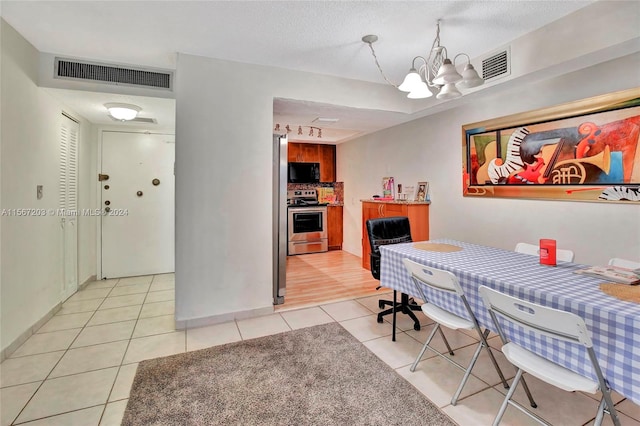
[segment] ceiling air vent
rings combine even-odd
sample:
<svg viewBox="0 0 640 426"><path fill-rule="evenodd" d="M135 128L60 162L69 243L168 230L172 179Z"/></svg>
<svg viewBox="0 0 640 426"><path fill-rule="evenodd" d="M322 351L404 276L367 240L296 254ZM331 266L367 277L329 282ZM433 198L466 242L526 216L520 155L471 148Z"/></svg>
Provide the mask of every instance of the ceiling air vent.
<svg viewBox="0 0 640 426"><path fill-rule="evenodd" d="M171 90L172 86L172 72L165 72L131 68L127 68L106 64L72 61L59 58L55 58L55 75L57 78L72 79L76 79L120 85L125 85L150 88L168 89Z"/></svg>
<svg viewBox="0 0 640 426"><path fill-rule="evenodd" d="M482 60L482 71L483 79L486 81L493 79L510 75L510 50L507 48L491 54Z"/></svg>

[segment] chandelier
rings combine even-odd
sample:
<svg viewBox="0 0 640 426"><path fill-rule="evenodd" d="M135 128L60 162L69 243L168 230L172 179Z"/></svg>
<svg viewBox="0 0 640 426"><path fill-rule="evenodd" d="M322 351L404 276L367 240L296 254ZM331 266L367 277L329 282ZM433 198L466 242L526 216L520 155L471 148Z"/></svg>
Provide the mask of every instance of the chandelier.
<svg viewBox="0 0 640 426"><path fill-rule="evenodd" d="M484 80L479 76L470 61L470 57L464 53L460 53L455 56L453 62L447 57L447 48L440 45L440 20L438 20L436 34L431 50L427 58L418 55L413 59L411 68L402 83L398 86L392 83L385 75L378 61L373 45L379 38L375 35L367 35L362 37L362 41L369 45L376 64L382 76L387 82L403 92L408 92L407 97L411 99L419 99L431 97L435 91L437 99L454 99L463 95L458 89L472 88L483 84ZM455 64L459 56L467 57L462 73L458 73ZM417 62L419 66L415 67Z"/></svg>
<svg viewBox="0 0 640 426"><path fill-rule="evenodd" d="M308 136L313 137L314 135L314 131L317 131L317 136L318 138L322 138L322 129L318 127L312 126L303 126L299 125L297 130L297 134L299 135L303 135L303 127L308 127L309 131ZM278 132L282 132L281 127L279 123L276 123L275 128L274 126L274 131ZM292 131L291 126L287 124L284 128L284 129L286 133L290 133Z"/></svg>

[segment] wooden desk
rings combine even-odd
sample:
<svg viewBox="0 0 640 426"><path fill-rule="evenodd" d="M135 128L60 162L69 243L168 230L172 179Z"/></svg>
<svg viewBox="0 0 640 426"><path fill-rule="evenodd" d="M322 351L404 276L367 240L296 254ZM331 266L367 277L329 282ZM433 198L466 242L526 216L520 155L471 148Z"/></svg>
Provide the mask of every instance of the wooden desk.
<svg viewBox="0 0 640 426"><path fill-rule="evenodd" d="M390 201L361 200L362 204L362 267L370 271L370 245L366 227L366 220L384 217L405 216L409 218L412 241L421 241L429 239L429 202Z"/></svg>

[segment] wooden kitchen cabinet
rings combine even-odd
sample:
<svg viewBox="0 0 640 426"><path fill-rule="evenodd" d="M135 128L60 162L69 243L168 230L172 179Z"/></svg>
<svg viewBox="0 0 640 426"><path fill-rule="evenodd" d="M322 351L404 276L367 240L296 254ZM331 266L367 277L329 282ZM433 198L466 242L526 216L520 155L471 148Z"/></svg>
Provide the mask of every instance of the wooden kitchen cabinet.
<svg viewBox="0 0 640 426"><path fill-rule="evenodd" d="M336 145L319 145L320 177L321 182L336 182Z"/></svg>
<svg viewBox="0 0 640 426"><path fill-rule="evenodd" d="M295 143L288 143L288 153L287 151L288 162L300 162L301 154L301 144Z"/></svg>
<svg viewBox="0 0 640 426"><path fill-rule="evenodd" d="M343 241L343 206L328 206L327 209L328 213L327 217L328 237L328 246L329 250L341 250Z"/></svg>
<svg viewBox="0 0 640 426"><path fill-rule="evenodd" d="M366 220L383 217L404 216L409 217L412 241L424 241L429 239L429 203L396 202L370 201L362 200L362 267L366 269L370 270L370 245L366 227Z"/></svg>
<svg viewBox="0 0 640 426"><path fill-rule="evenodd" d="M336 162L335 155L336 149L335 145L304 143L288 142L288 162L315 162L320 163L320 182L336 182Z"/></svg>
<svg viewBox="0 0 640 426"><path fill-rule="evenodd" d="M319 148L317 144L301 144L300 152L301 156L301 161L306 162L319 162Z"/></svg>

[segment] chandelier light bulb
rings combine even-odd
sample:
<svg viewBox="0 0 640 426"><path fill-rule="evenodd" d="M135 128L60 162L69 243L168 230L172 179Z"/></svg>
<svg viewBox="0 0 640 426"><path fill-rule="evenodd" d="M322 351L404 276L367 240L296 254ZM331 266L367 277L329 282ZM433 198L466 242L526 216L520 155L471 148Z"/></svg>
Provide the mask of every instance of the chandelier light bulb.
<svg viewBox="0 0 640 426"><path fill-rule="evenodd" d="M427 98L433 96L433 94L429 89L426 83L422 81L421 81L419 85L412 90L407 96L407 98L412 99L422 99Z"/></svg>
<svg viewBox="0 0 640 426"><path fill-rule="evenodd" d="M471 88L479 86L483 84L484 80L480 77L475 69L471 63L467 63L464 68L462 75L462 81L458 82L457 86L461 88Z"/></svg>
<svg viewBox="0 0 640 426"><path fill-rule="evenodd" d="M456 83L462 80L462 76L458 73L451 61L449 58L445 59L438 72L438 75L433 79L433 83L439 85L445 85L451 83Z"/></svg>
<svg viewBox="0 0 640 426"><path fill-rule="evenodd" d="M462 96L461 92L457 90L455 83L448 83L443 86L440 91L436 96L437 99L444 100L448 100L457 98Z"/></svg>
<svg viewBox="0 0 640 426"><path fill-rule="evenodd" d="M402 84L398 86L398 90L405 92L411 92L419 87L420 83L422 83L422 79L415 68L411 68L409 72L406 76Z"/></svg>

